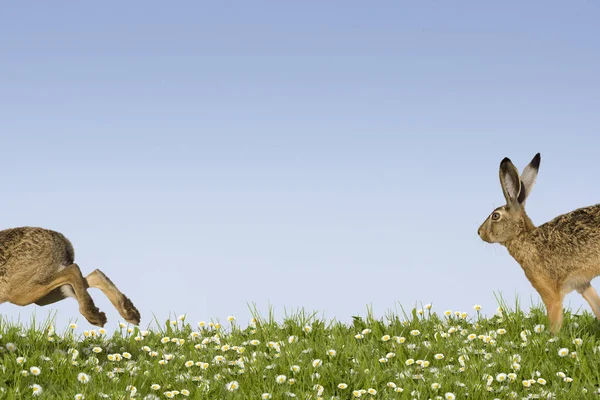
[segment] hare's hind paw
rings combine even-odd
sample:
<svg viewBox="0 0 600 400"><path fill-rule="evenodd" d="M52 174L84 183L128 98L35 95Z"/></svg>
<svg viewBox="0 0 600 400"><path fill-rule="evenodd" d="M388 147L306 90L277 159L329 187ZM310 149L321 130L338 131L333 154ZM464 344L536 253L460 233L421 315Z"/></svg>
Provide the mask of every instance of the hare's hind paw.
<svg viewBox="0 0 600 400"><path fill-rule="evenodd" d="M89 323L96 326L102 327L106 324L107 320L107 318L104 312L98 311L96 313L89 315L85 316Z"/></svg>

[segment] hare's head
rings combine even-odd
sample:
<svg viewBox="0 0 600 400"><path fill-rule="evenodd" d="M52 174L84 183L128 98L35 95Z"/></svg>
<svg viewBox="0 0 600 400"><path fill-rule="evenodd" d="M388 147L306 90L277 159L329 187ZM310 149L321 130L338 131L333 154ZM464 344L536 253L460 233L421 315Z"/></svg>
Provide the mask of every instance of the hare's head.
<svg viewBox="0 0 600 400"><path fill-rule="evenodd" d="M525 212L525 202L534 185L537 175L541 158L539 152L526 167L521 175L513 164L508 158L504 158L500 164L500 180L503 192L506 199L506 205L496 208L479 228L478 233L482 240L491 243L497 243L504 244L524 232L534 228L533 224Z"/></svg>

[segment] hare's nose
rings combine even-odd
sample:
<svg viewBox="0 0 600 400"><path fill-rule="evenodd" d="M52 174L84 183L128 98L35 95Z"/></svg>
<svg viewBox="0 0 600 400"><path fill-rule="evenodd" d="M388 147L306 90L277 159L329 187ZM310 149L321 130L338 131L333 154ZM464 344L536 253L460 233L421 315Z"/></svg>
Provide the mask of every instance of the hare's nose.
<svg viewBox="0 0 600 400"><path fill-rule="evenodd" d="M480 227L477 232L479 236L481 236L482 230L482 228Z"/></svg>

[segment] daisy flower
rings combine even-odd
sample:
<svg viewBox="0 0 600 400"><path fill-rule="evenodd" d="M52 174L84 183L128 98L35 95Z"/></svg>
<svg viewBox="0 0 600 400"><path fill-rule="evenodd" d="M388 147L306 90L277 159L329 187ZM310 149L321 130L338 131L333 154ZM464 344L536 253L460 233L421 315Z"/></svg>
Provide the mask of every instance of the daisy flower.
<svg viewBox="0 0 600 400"><path fill-rule="evenodd" d="M37 384L34 384L29 387L32 389L32 395L34 396L38 396L42 394L43 390L41 386Z"/></svg>
<svg viewBox="0 0 600 400"><path fill-rule="evenodd" d="M562 349L558 350L558 354L560 357L564 357L568 355L569 354L569 350L566 348L560 348Z"/></svg>

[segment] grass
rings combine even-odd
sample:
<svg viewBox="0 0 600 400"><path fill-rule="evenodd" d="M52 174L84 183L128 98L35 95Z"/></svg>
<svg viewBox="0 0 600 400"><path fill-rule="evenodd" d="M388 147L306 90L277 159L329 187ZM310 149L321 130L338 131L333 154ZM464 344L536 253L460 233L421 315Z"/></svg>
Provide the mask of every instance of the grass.
<svg viewBox="0 0 600 400"><path fill-rule="evenodd" d="M470 313L436 311L429 306L376 319L370 313L364 318L354 317L351 324L321 320L314 314L298 312L277 322L271 313L263 318L254 310L254 319L246 326L241 326L232 318L222 326L217 322L190 324L182 317L145 332L124 325L110 336L102 330L80 332L74 324L58 334L50 319L40 324L33 322L28 326L0 321L0 399L19 399L32 397L70 399L124 398L153 399L162 398L233 399L425 399L473 399L541 398L577 399L595 397L600 379L600 358L599 323L587 311L577 316L566 310L562 333L555 338L549 333L544 309L535 305L526 313L517 304L512 309L500 300L500 309L485 316L473 309Z"/></svg>

